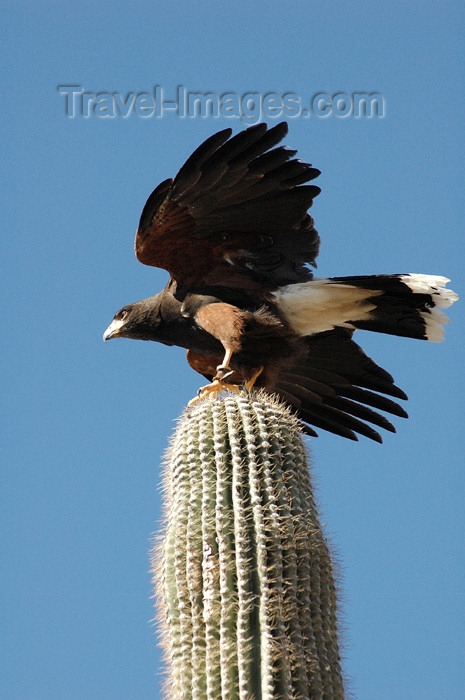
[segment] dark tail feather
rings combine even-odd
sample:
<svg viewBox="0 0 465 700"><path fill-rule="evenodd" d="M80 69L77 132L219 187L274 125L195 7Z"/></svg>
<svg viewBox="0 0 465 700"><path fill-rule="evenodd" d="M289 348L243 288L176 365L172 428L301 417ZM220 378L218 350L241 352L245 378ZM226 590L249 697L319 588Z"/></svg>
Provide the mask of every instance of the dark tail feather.
<svg viewBox="0 0 465 700"><path fill-rule="evenodd" d="M444 326L450 321L442 310L452 305L458 298L457 294L445 287L449 279L445 277L419 274L398 274L355 277L345 277L331 278L330 282L346 284L359 288L373 290L377 294L365 300L376 305L375 309L371 311L368 319L348 321L354 328L438 342L444 339Z"/></svg>

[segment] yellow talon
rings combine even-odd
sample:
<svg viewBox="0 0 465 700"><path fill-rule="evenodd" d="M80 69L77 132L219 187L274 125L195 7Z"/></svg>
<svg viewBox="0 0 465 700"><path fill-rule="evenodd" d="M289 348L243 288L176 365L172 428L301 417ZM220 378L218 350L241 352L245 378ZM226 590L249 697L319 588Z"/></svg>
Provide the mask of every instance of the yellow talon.
<svg viewBox="0 0 465 700"><path fill-rule="evenodd" d="M238 394L245 390L248 394L263 370L263 367L260 367L251 378L244 385L230 384L220 379L214 379L211 384L205 386L199 389L198 396L190 400L188 404L188 408L192 406L196 403L206 398L215 399L221 392L226 391ZM219 367L216 369L223 369Z"/></svg>
<svg viewBox="0 0 465 700"><path fill-rule="evenodd" d="M241 388L239 385L229 384L221 380L216 379L210 384L199 389L198 396L190 400L188 404L188 408L192 406L196 403L206 398L215 399L221 392L226 391L239 394L241 392Z"/></svg>

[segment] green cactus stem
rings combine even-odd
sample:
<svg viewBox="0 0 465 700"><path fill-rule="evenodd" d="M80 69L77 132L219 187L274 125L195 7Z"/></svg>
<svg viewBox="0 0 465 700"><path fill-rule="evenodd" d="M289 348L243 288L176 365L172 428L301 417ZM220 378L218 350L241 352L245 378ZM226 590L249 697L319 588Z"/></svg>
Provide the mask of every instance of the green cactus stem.
<svg viewBox="0 0 465 700"><path fill-rule="evenodd" d="M330 555L318 520L305 450L297 422L284 405L263 392L249 395L228 395L199 402L182 415L172 440L165 467L165 526L153 555L153 571L157 586L161 633L167 664L167 697L177 700L321 699L344 698L337 635L335 586Z"/></svg>

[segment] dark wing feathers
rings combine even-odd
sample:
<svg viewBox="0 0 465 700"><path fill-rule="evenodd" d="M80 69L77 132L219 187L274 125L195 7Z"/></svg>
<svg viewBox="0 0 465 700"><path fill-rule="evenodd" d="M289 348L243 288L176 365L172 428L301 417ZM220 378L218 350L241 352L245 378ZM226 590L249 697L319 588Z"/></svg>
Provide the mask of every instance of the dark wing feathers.
<svg viewBox="0 0 465 700"><path fill-rule="evenodd" d="M352 339L353 331L341 327L306 338L313 369L326 372L331 371L345 378L351 384L367 389L381 392L400 399L407 399L406 394L394 384L392 376L373 361L366 354ZM302 369L306 374L308 370L307 363Z"/></svg>
<svg viewBox="0 0 465 700"><path fill-rule="evenodd" d="M367 424L359 420L348 413L328 406L324 406L315 411L300 410L300 412L304 420L324 429L356 441L358 433L377 442L382 443L382 437L377 431Z"/></svg>
<svg viewBox="0 0 465 700"><path fill-rule="evenodd" d="M324 334L305 338L307 351L295 361L290 360L288 365L281 367L277 375L273 373L268 377L265 371L259 378L257 385L279 396L295 410L303 431L312 436L318 436L313 426L356 441L358 433L378 442L382 442L381 436L372 425L394 433L395 428L387 417L377 411L407 418L405 410L391 399L381 394L385 393L407 399L406 395L394 385L392 377L376 365L351 338L352 330L339 328ZM211 381L217 364L217 359L188 350L188 360L191 367ZM323 363L321 359L326 349L328 362ZM240 382L240 378L233 377L232 382ZM367 388L360 388L360 381Z"/></svg>
<svg viewBox="0 0 465 700"><path fill-rule="evenodd" d="M145 231L151 224L153 219L154 213L160 208L173 184L173 179L171 178L160 183L148 198L142 212L139 223L139 230Z"/></svg>
<svg viewBox="0 0 465 700"><path fill-rule="evenodd" d="M386 397L356 386L338 386L338 394L341 396L350 398L358 402L403 418L408 418L407 412L397 403Z"/></svg>
<svg viewBox="0 0 465 700"><path fill-rule="evenodd" d="M291 158L296 155L297 151L296 150L292 150L285 146L279 146L253 159L249 165L249 172L253 174L256 173L260 173L265 174L276 169L285 163Z"/></svg>
<svg viewBox="0 0 465 700"><path fill-rule="evenodd" d="M379 392L400 398L406 399L404 392L394 385L392 377L365 354L361 348L351 339L352 331L340 328L326 333L306 338L308 353L288 368L282 369L272 389L293 407L302 421L354 440L358 433L381 443L381 436L367 422L394 433L396 429L387 418L373 409L377 409L402 417L407 417L406 412L397 403L375 392Z"/></svg>
<svg viewBox="0 0 465 700"><path fill-rule="evenodd" d="M188 159L175 178L163 181L149 197L142 213L135 243L137 257L142 263L167 269L180 286L215 286L265 290L311 277L306 265L315 263L319 246L319 237L307 212L320 188L305 184L320 175L318 170L294 157L296 152L278 144L287 132L287 125L282 123L268 129L266 124L258 124L232 137L230 129L223 130L206 140ZM352 339L353 330L336 328L330 331L305 338L307 352L280 370L273 384L265 387L278 394L296 410L304 431L311 435L318 435L309 424L354 440L361 434L381 443L381 436L370 424L392 432L396 429L380 411L404 417L408 414L390 397L407 399L403 391L396 387L390 374L375 364ZM212 359L197 354L193 368L210 378Z"/></svg>
<svg viewBox="0 0 465 700"><path fill-rule="evenodd" d="M187 191L197 184L202 175L202 167L207 160L226 142L231 135L232 129L225 129L213 135L204 141L191 155L181 168L178 173L173 183L171 198L173 199L181 197Z"/></svg>
<svg viewBox="0 0 465 700"><path fill-rule="evenodd" d="M289 131L286 122L282 122L269 129L266 124L262 123L253 126L238 134L231 138L229 142L225 146L222 153L217 155L217 157L228 161L232 169L242 166L245 166L260 155L277 145Z"/></svg>
<svg viewBox="0 0 465 700"><path fill-rule="evenodd" d="M391 432L395 432L395 429L392 423L384 416L367 407L345 398L339 396L337 397L328 397L326 400L327 405L361 419L363 421L367 421L382 428Z"/></svg>
<svg viewBox="0 0 465 700"><path fill-rule="evenodd" d="M182 167L174 180L167 180L151 194L143 210L135 242L136 255L142 263L167 269L181 286L222 284L228 286L239 286L246 279L252 279L264 287L270 288L311 276L306 265L315 263L319 246L319 237L307 212L319 190L317 186L303 184L317 177L320 171L293 157L296 152L277 145L288 131L285 122L268 129L266 124L258 124L230 138L231 130L227 129L212 136L195 151Z"/></svg>

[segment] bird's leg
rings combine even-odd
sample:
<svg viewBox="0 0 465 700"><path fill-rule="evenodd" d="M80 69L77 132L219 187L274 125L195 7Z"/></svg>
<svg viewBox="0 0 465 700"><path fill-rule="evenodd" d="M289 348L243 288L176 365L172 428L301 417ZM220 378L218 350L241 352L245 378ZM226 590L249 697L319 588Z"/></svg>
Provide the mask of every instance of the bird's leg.
<svg viewBox="0 0 465 700"><path fill-rule="evenodd" d="M263 366L262 366L257 369L253 375L244 385L247 392L250 392L258 378L262 373L264 368Z"/></svg>
<svg viewBox="0 0 465 700"><path fill-rule="evenodd" d="M208 397L213 399L223 391L229 391L235 393L241 393L241 386L234 384L230 384L224 381L235 372L229 365L231 359L234 351L230 349L226 349L222 364L218 365L216 368L217 373L213 379L212 383L201 388L198 393L198 396L191 400L188 405L190 407L198 401Z"/></svg>
<svg viewBox="0 0 465 700"><path fill-rule="evenodd" d="M188 404L189 408L199 401L208 398L215 399L221 392L225 391L240 394L242 387L234 384L230 384L218 379L214 379L211 384L205 386L199 389L198 396L190 400Z"/></svg>
<svg viewBox="0 0 465 700"><path fill-rule="evenodd" d="M218 365L216 368L217 373L214 378L214 380L223 380L232 375L234 371L229 365L229 363L232 357L233 353L232 349L226 349L222 364Z"/></svg>
<svg viewBox="0 0 465 700"><path fill-rule="evenodd" d="M224 379L234 372L227 364L231 358L233 352L227 351L223 364L217 367L218 373L225 369L230 371L220 379L217 374L211 384L203 387L198 391L198 396L191 400L188 405L190 407L200 400L207 398L215 398L223 391L227 391L240 394L244 389L248 394L263 371L263 366L259 367L254 373L252 377L243 385L231 384L226 383Z"/></svg>

